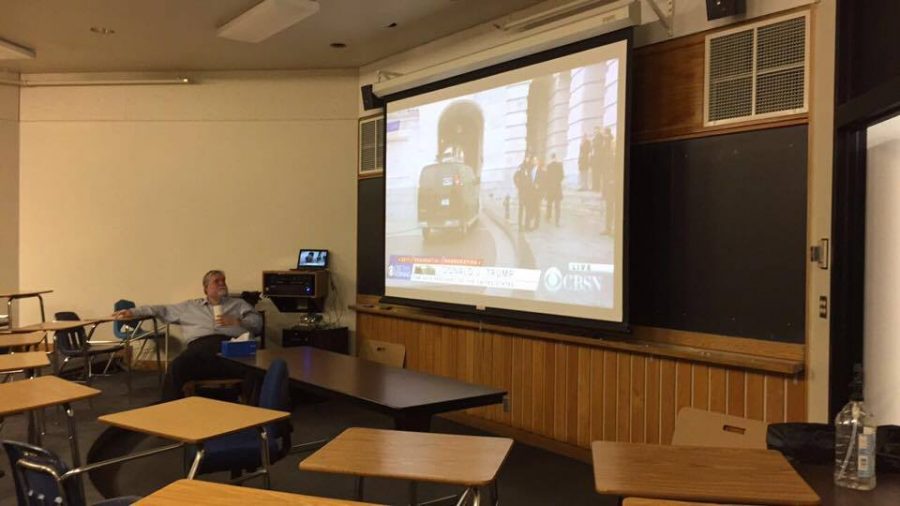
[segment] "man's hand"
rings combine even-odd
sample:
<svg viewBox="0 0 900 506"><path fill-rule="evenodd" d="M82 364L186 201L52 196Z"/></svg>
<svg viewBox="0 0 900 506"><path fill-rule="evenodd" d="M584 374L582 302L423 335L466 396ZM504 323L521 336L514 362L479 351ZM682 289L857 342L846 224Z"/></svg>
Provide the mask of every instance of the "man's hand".
<svg viewBox="0 0 900 506"><path fill-rule="evenodd" d="M228 327L233 326L240 326L241 319L228 315L221 315L215 319L216 326Z"/></svg>
<svg viewBox="0 0 900 506"><path fill-rule="evenodd" d="M113 318L126 320L134 318L133 312L129 309L125 309L116 311L111 315Z"/></svg>

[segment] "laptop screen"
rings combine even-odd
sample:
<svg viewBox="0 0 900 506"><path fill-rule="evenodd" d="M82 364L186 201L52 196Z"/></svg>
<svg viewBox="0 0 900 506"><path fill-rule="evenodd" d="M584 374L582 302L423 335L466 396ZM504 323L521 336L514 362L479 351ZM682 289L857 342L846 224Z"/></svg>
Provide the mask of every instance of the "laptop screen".
<svg viewBox="0 0 900 506"><path fill-rule="evenodd" d="M328 264L328 250L310 250L302 249L299 254L297 268L326 268Z"/></svg>

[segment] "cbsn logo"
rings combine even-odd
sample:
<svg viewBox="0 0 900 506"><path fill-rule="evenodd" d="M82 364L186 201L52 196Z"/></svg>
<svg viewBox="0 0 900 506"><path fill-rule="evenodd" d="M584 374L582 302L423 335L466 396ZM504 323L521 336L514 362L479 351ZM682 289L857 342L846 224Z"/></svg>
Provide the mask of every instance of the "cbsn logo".
<svg viewBox="0 0 900 506"><path fill-rule="evenodd" d="M568 273L564 274L556 267L550 267L544 273L543 280L545 288L553 293L563 289L567 291L585 292L602 291L602 281L599 275L587 273Z"/></svg>

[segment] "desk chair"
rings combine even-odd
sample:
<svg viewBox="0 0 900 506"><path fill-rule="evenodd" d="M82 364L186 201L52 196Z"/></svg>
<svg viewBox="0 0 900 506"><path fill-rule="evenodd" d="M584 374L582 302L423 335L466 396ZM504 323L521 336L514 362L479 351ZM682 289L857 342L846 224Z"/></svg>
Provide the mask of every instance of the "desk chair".
<svg viewBox="0 0 900 506"><path fill-rule="evenodd" d="M89 341L83 326L75 329L56 331L54 339L57 357L64 357L56 372L60 376L64 371L65 367L71 358L82 358L84 362L84 368L82 380L85 384L89 384L92 376L92 361L95 356L105 354L110 355L102 374L106 374L111 363L116 353L125 349L125 344L117 341ZM58 312L53 315L57 321L79 321L79 316L73 312ZM131 381L131 372L129 368L128 375L129 390Z"/></svg>
<svg viewBox="0 0 900 506"><path fill-rule="evenodd" d="M168 325L166 325L163 333L156 332L156 322L154 321L154 330L142 329L143 320L118 320L113 322L113 333L129 350L129 362L128 366L130 370L133 365L134 357L131 353L131 344L141 340L141 345L137 353L138 358L142 354L148 340L153 340L155 344L157 365L157 369L160 375L159 380L162 385L162 376L164 372L161 357L159 342L159 338L168 339ZM129 300L121 299L114 303L114 311L136 308L135 302Z"/></svg>
<svg viewBox="0 0 900 506"><path fill-rule="evenodd" d="M685 446L726 447L733 448L766 449L766 434L768 423L689 407L685 407L678 412L675 422L672 445Z"/></svg>
<svg viewBox="0 0 900 506"><path fill-rule="evenodd" d="M2 441L2 445L9 458L19 506L57 505L62 506L82 506L86 504L84 492L80 482L81 476L90 466L70 470L66 464L55 454L42 448L13 441ZM99 506L113 506L133 504L139 497L127 496L110 499L95 504Z"/></svg>
<svg viewBox="0 0 900 506"><path fill-rule="evenodd" d="M205 454L198 470L198 474L226 471L231 471L232 481L238 483L262 474L259 470L262 466L261 449L257 429L250 429L207 441L204 445ZM260 393L258 407L282 411L291 411L288 370L285 360L277 360L272 362L264 378ZM270 424L265 427L268 439L270 463L274 463L287 455L291 448L290 434L292 430L290 420ZM187 462L193 461L195 449L186 452ZM255 471L247 475L241 476L246 471Z"/></svg>

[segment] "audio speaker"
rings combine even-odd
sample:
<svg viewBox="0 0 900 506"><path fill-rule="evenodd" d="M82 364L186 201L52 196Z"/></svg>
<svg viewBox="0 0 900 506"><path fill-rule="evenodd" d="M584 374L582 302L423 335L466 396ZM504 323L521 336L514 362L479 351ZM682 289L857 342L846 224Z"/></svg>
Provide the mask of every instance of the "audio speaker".
<svg viewBox="0 0 900 506"><path fill-rule="evenodd" d="M375 109L384 107L384 101L378 97L373 93L372 85L368 84L361 87L361 91L363 104L365 110Z"/></svg>
<svg viewBox="0 0 900 506"><path fill-rule="evenodd" d="M710 21L724 17L742 14L745 12L745 0L706 0L707 10L707 17Z"/></svg>

